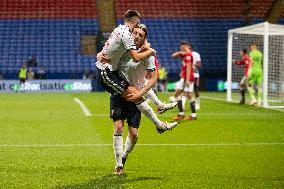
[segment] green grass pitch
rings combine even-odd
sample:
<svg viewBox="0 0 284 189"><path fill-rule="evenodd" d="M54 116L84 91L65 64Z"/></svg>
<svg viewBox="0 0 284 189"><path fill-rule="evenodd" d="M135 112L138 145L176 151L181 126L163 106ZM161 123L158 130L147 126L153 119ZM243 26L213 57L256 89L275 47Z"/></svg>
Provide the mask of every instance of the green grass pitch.
<svg viewBox="0 0 284 189"><path fill-rule="evenodd" d="M109 95L105 93L73 94L22 94L0 94L0 188L52 188L56 189L67 188L73 189L78 188L150 188L284 188L284 113L279 111L227 103L215 99L216 98L225 99L225 93L202 93L202 97L209 97L214 99L205 98L201 99L201 109L198 113L198 121L182 121L176 128L161 135L157 133L154 126L143 115L139 135L138 144L128 158L125 169L125 176L113 176L114 162L112 143L113 125L108 115L109 111ZM74 98L79 98L91 112L92 117L86 117ZM177 108L160 116L162 120L170 121L177 112ZM160 99L168 100L169 94L159 94Z"/></svg>

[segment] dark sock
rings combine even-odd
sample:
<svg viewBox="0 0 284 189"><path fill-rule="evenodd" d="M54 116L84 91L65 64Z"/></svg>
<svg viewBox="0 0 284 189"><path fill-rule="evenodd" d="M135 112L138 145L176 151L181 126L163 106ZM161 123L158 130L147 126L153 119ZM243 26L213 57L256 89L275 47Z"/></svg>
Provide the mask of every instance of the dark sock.
<svg viewBox="0 0 284 189"><path fill-rule="evenodd" d="M191 109L192 113L196 113L195 106L195 101L192 101L190 104Z"/></svg>
<svg viewBox="0 0 284 189"><path fill-rule="evenodd" d="M182 105L182 100L179 100L178 102L178 106L179 112L183 112L184 111Z"/></svg>

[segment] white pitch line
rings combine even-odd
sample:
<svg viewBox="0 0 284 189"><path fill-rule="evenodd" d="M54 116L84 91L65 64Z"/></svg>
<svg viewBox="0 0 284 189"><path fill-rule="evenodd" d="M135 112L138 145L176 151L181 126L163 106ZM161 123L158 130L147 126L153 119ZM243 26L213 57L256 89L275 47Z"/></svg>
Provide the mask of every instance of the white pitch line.
<svg viewBox="0 0 284 189"><path fill-rule="evenodd" d="M91 114L83 102L77 98L74 98L74 102L75 101L79 104L85 115L86 116L88 117L92 115Z"/></svg>
<svg viewBox="0 0 284 189"><path fill-rule="evenodd" d="M284 143L216 143L214 144L135 144L138 146L171 146L176 147L180 146L191 147L198 146L211 147L215 147L238 146L263 146L280 145L284 145ZM13 147L30 147L34 148L41 147L96 147L111 146L114 144L0 144L0 148L3 148L8 147L6 148Z"/></svg>
<svg viewBox="0 0 284 189"><path fill-rule="evenodd" d="M223 100L225 99L210 97L206 96L202 96L201 98L211 100L224 102L228 102L229 101ZM280 112L284 112L284 109L269 107L267 108L263 108L266 109L270 109L275 110ZM229 102L231 103L238 103L238 101L231 101L233 102ZM264 107L259 107L262 108Z"/></svg>

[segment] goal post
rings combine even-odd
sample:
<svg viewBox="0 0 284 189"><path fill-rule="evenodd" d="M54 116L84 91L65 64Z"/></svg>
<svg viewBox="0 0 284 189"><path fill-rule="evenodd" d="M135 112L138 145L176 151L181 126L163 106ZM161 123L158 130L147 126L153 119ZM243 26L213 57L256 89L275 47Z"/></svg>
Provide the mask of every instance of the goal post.
<svg viewBox="0 0 284 189"><path fill-rule="evenodd" d="M233 64L233 60L237 60L241 59L239 52L244 48L248 49L252 43L257 42L258 44L258 48L263 54L263 72L262 95L262 102L263 107L270 108L284 108L284 25L271 24L267 22L229 30L228 32L227 67L227 80L226 84L227 94L227 101L230 102L240 97L237 94L239 88L238 84L244 74L244 68L240 66Z"/></svg>

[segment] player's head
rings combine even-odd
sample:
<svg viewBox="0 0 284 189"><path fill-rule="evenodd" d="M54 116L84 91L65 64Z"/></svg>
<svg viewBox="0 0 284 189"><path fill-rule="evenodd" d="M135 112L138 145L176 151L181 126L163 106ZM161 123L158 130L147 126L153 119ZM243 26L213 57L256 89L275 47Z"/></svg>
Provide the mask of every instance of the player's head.
<svg viewBox="0 0 284 189"><path fill-rule="evenodd" d="M252 43L250 47L252 51L253 50L257 50L257 43L255 42L253 43Z"/></svg>
<svg viewBox="0 0 284 189"><path fill-rule="evenodd" d="M129 26L130 27L132 27L129 29L133 30L133 28L138 26L140 23L140 15L137 11L133 10L129 10L125 12L124 16L124 20L125 24Z"/></svg>
<svg viewBox="0 0 284 189"><path fill-rule="evenodd" d="M243 56L247 54L247 49L245 48L240 51L241 56Z"/></svg>
<svg viewBox="0 0 284 189"><path fill-rule="evenodd" d="M192 51L191 50L191 45L187 40L186 42L185 40L181 42L180 45L180 50L186 52Z"/></svg>
<svg viewBox="0 0 284 189"><path fill-rule="evenodd" d="M140 48L144 43L147 36L148 32L146 25L142 24L139 24L137 28L136 26L133 31L134 41L137 47Z"/></svg>

